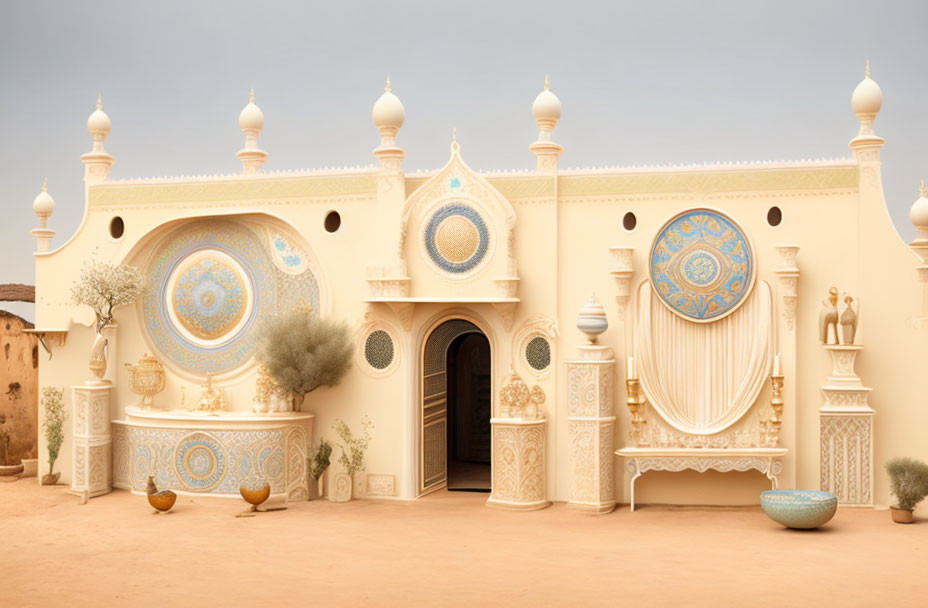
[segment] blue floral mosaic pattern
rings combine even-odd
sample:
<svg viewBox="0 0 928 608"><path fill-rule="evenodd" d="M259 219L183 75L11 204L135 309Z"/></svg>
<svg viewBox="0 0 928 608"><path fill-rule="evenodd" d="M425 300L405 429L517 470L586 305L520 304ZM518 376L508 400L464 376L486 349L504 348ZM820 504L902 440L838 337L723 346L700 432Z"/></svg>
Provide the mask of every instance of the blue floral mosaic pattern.
<svg viewBox="0 0 928 608"><path fill-rule="evenodd" d="M743 232L733 221L721 214L710 210L694 210L680 214L667 223L653 242L650 254L650 280L655 291L661 300L670 310L687 319L703 322L722 318L736 309L750 292L753 285L755 268L751 247Z"/></svg>
<svg viewBox="0 0 928 608"><path fill-rule="evenodd" d="M225 475L226 460L223 448L215 439L204 433L196 433L186 437L179 442L175 451L174 461L176 472L181 483L187 489L193 491L209 491L218 485Z"/></svg>
<svg viewBox="0 0 928 608"><path fill-rule="evenodd" d="M147 268L149 283L141 302L149 339L166 361L190 372L219 374L243 365L253 356L259 329L256 320L298 308L307 308L315 312L319 311L319 287L315 277L309 268L298 274L284 273L275 263L274 243L265 237L260 228L252 229L247 223L224 220L192 222L172 234L161 244ZM197 260L210 259L209 252L216 252L212 265L195 264ZM246 292L252 294L250 303L239 299L238 287L244 299ZM215 266L215 261L227 259L225 270ZM288 243L284 251L295 251Z"/></svg>
<svg viewBox="0 0 928 608"><path fill-rule="evenodd" d="M485 222L476 210L464 203L453 203L443 206L432 215L427 224L424 237L426 250L431 260L441 269L452 274L466 273L479 265L485 257L489 246L489 233Z"/></svg>

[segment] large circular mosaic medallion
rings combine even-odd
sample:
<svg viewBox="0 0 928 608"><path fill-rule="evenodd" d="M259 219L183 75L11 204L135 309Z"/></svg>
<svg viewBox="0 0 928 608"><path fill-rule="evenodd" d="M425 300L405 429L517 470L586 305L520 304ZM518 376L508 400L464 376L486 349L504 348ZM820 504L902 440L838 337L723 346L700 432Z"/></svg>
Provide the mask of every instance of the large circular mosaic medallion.
<svg viewBox="0 0 928 608"><path fill-rule="evenodd" d="M208 491L220 484L225 472L225 454L221 445L212 437L204 433L193 433L180 440L176 446L174 458L175 468L179 479L186 489L193 491Z"/></svg>
<svg viewBox="0 0 928 608"><path fill-rule="evenodd" d="M263 223L240 220L211 219L189 223L168 234L157 247L147 267L149 283L142 299L142 313L149 340L164 362L186 372L220 374L246 364L252 357L260 329L257 320L295 309L319 312L319 286L307 262L307 254L292 237Z"/></svg>
<svg viewBox="0 0 928 608"><path fill-rule="evenodd" d="M433 213L427 222L424 236L426 250L431 260L444 271L455 274L465 273L478 266L485 257L489 246L489 235L485 222L476 210L469 206L461 203L452 203L443 206Z"/></svg>
<svg viewBox="0 0 928 608"><path fill-rule="evenodd" d="M229 255L213 248L191 253L179 263L169 279L165 295L166 301L164 305L176 326L189 340L207 345L220 344L234 337L246 322L253 306L253 293L251 280L240 264Z"/></svg>
<svg viewBox="0 0 928 608"><path fill-rule="evenodd" d="M686 319L698 322L710 322L728 315L740 306L753 287L755 269L751 245L742 231L731 219L715 211L699 209L685 212L673 217L659 232L652 245L650 255L650 281L660 300L673 312Z"/></svg>

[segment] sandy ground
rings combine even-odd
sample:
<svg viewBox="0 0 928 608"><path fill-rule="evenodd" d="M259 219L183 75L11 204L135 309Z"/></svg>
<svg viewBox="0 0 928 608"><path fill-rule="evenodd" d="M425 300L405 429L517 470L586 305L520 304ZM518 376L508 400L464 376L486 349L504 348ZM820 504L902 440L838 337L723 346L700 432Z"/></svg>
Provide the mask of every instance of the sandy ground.
<svg viewBox="0 0 928 608"><path fill-rule="evenodd" d="M769 520L759 508L702 508L644 507L632 514L626 506L604 517L572 512L560 504L538 512L514 513L485 508L486 494L441 492L415 502L359 501L340 505L323 500L291 504L288 510L235 519L245 505L240 500L180 497L172 513L154 516L143 497L116 490L83 506L61 486L43 489L32 479L0 484L0 606L346 606L353 605L408 606L504 605L509 606L778 606L791 605L928 607L928 520L906 526L891 523L889 513L864 509L841 509L831 523L817 532L790 531Z"/></svg>

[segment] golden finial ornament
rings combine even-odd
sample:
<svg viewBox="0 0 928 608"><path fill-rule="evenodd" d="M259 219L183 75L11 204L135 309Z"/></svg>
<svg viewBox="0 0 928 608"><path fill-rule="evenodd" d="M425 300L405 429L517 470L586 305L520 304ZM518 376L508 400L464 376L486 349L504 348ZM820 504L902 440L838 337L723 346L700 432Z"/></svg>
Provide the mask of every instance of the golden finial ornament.
<svg viewBox="0 0 928 608"><path fill-rule="evenodd" d="M928 186L926 186L926 182L923 178L920 182L919 196L922 198L928 198Z"/></svg>
<svg viewBox="0 0 928 608"><path fill-rule="evenodd" d="M544 87L546 91L549 91L550 89L550 83L548 74L546 74L545 79L545 83Z"/></svg>
<svg viewBox="0 0 928 608"><path fill-rule="evenodd" d="M255 92L253 86L250 90L250 94L249 101L250 103L254 103L255 101Z"/></svg>
<svg viewBox="0 0 928 608"><path fill-rule="evenodd" d="M102 110L102 93L98 92L98 98L96 104L96 109L98 110Z"/></svg>
<svg viewBox="0 0 928 608"><path fill-rule="evenodd" d="M46 176L43 180L42 189L43 192L47 192L47 185L48 181ZM924 197L924 181L922 181L922 186L923 194L922 194Z"/></svg>
<svg viewBox="0 0 928 608"><path fill-rule="evenodd" d="M391 82L389 74L386 79L385 88L385 92L391 92Z"/></svg>
<svg viewBox="0 0 928 608"><path fill-rule="evenodd" d="M866 60L865 69L865 78L869 78L871 77L870 64L870 60L868 59Z"/></svg>

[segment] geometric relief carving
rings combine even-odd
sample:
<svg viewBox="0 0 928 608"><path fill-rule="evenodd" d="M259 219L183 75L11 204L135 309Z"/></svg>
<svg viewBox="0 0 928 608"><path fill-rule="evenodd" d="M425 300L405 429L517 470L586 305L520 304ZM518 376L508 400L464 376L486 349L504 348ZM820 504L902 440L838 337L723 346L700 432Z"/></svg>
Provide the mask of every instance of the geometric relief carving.
<svg viewBox="0 0 928 608"><path fill-rule="evenodd" d="M129 480L129 453L128 440L125 432L125 428L121 425L115 425L113 436L113 477L115 482L122 482L127 484Z"/></svg>
<svg viewBox="0 0 928 608"><path fill-rule="evenodd" d="M570 502L572 507L600 512L608 512L614 508L615 495L614 451L615 447L615 420L612 397L614 365L610 359L592 362L568 362L568 435L570 486Z"/></svg>
<svg viewBox="0 0 928 608"><path fill-rule="evenodd" d="M872 464L871 460L872 440L872 415L837 415L821 415L821 489L835 494L840 504L872 505Z"/></svg>
<svg viewBox="0 0 928 608"><path fill-rule="evenodd" d="M396 484L394 475L382 474L367 474L366 483L366 496L388 497L396 495Z"/></svg>
<svg viewBox="0 0 928 608"><path fill-rule="evenodd" d="M572 486L571 499L576 501L593 502L596 498L596 479L597 469L594 462L595 454L594 435L596 423L591 421L573 421L569 423L570 468L572 475Z"/></svg>

